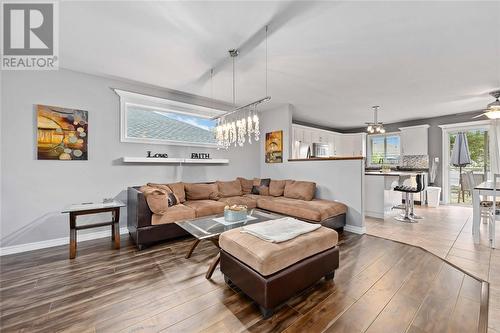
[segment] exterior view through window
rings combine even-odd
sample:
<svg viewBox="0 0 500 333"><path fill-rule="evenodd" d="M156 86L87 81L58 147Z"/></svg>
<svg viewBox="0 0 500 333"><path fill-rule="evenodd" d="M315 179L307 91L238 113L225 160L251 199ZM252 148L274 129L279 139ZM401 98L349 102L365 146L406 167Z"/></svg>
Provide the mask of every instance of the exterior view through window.
<svg viewBox="0 0 500 333"><path fill-rule="evenodd" d="M214 130L217 121L194 115L174 112L157 111L146 107L132 106L127 106L127 138L147 139L185 143L216 145Z"/></svg>
<svg viewBox="0 0 500 333"><path fill-rule="evenodd" d="M399 164L400 160L401 150L400 138L399 134L388 134L384 135L374 135L368 136L369 151L369 155L368 159L370 165L377 166L381 166L385 164L395 165Z"/></svg>

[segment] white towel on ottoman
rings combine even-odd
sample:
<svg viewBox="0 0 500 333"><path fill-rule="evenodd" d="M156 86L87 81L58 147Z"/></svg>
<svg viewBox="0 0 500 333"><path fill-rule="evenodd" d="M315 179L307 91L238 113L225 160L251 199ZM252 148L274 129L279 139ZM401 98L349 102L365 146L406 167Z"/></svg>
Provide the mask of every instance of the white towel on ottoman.
<svg viewBox="0 0 500 333"><path fill-rule="evenodd" d="M314 231L321 227L321 225L304 222L290 217L285 217L279 219L258 223L242 227L240 232L250 234L268 242L278 243L290 240L300 235Z"/></svg>

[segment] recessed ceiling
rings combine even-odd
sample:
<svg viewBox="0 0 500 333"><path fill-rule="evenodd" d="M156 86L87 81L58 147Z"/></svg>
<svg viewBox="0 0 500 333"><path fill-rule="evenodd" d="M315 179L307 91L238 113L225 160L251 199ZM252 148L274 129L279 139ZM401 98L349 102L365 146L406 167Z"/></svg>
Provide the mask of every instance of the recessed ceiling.
<svg viewBox="0 0 500 333"><path fill-rule="evenodd" d="M500 2L450 2L446 1L424 2L263 2L158 2L61 2L60 17L60 55L61 67L89 73L113 76L228 101L232 101L231 68L226 50L244 45L236 63L236 102L240 104L265 96L265 59L264 26L269 23L269 90L273 105L288 103L294 105L294 119L339 128L358 127L372 118L371 105L381 105L380 120L387 123L484 109L492 99L487 92L500 88ZM215 66L213 81L205 74Z"/></svg>

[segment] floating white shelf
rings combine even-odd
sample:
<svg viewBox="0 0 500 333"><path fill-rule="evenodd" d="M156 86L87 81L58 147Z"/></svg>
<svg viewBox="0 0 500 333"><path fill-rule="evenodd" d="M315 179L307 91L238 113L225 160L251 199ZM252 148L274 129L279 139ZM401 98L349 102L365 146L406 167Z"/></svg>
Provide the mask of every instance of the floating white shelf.
<svg viewBox="0 0 500 333"><path fill-rule="evenodd" d="M122 161L125 163L145 163L168 164L228 164L230 160L226 159L200 159L178 158L157 158L135 157L122 157Z"/></svg>

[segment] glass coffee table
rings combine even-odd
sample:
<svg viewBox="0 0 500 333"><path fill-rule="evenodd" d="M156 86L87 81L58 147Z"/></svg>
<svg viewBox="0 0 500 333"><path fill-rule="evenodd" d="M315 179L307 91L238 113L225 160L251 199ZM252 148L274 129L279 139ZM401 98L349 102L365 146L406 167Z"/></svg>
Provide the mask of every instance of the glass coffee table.
<svg viewBox="0 0 500 333"><path fill-rule="evenodd" d="M284 217L283 215L268 212L258 209L254 209L249 211L247 219L235 222L225 222L223 213L194 219L176 222L175 223L188 232L196 238L185 257L189 258L201 240L206 240L210 241L219 249L219 244L218 239L220 234L226 231L243 226L262 222L277 219ZM219 252L210 265L205 277L210 279L220 260L220 256Z"/></svg>

